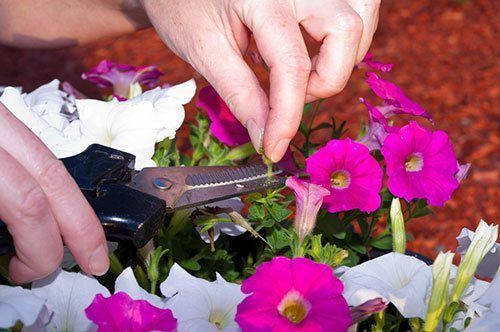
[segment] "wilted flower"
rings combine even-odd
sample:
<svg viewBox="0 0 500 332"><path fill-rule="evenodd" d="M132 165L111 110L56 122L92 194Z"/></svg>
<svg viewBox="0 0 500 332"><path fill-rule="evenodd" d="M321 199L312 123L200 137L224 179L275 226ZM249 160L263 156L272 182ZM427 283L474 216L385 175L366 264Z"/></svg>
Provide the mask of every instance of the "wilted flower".
<svg viewBox="0 0 500 332"><path fill-rule="evenodd" d="M119 292L107 298L100 294L96 295L92 303L85 310L87 317L98 326L98 331L106 332L119 331L163 331L167 332L176 331L177 322L169 309L161 309L154 306L144 300L133 300L125 292Z"/></svg>
<svg viewBox="0 0 500 332"><path fill-rule="evenodd" d="M122 100L133 98L142 92L140 87L141 83L149 88L153 88L159 84L159 77L163 75L155 66L134 66L121 64L117 64L107 60L102 60L97 66L82 74L82 79L87 80L97 85L98 87L103 88L113 87L114 91L114 96Z"/></svg>
<svg viewBox="0 0 500 332"><path fill-rule="evenodd" d="M196 227L196 229L205 243L211 243L211 237L213 237L213 241L216 241L219 237L221 233L226 234L230 236L238 236L246 232L246 229L230 221L230 217L225 213L220 214L220 218L227 218L229 222L218 222L214 224L213 229L213 233L209 234L209 232L201 232L201 226ZM244 205L240 198L232 198L226 200L211 204L206 205L205 207L211 207L228 208L233 210L239 212L243 209Z"/></svg>
<svg viewBox="0 0 500 332"><path fill-rule="evenodd" d="M305 258L297 258L275 257L274 259L257 267L255 274L244 281L242 285L242 291L248 295L238 307L236 320L244 331L276 331L280 332L289 331L346 331L351 324L349 308L341 293L343 288L342 283L333 275L333 271L329 266L317 263Z"/></svg>
<svg viewBox="0 0 500 332"><path fill-rule="evenodd" d="M348 269L341 277L345 287L343 294L350 306L357 306L371 299L379 297L394 304L394 305L405 318L418 317L425 318L426 310L425 301L429 294L432 283L432 273L430 267L416 258L396 253L389 253Z"/></svg>
<svg viewBox="0 0 500 332"><path fill-rule="evenodd" d="M472 165L470 164L472 163L465 163L467 164L459 165L458 166L459 170L458 171L455 175L455 177L459 183L463 181L467 176L469 172Z"/></svg>
<svg viewBox="0 0 500 332"><path fill-rule="evenodd" d="M15 287L0 285L0 329L7 329L16 325L16 323L21 322L25 327L32 328L34 331L38 326L41 331L50 318L50 314L46 306L46 300L34 294L29 290L19 287Z"/></svg>
<svg viewBox="0 0 500 332"><path fill-rule="evenodd" d="M237 120L228 107L213 87L207 86L200 90L197 106L205 110L206 110L211 121L210 130L213 136L223 143L229 146L234 146L243 144L249 142L250 138L247 129Z"/></svg>
<svg viewBox="0 0 500 332"><path fill-rule="evenodd" d="M372 315L386 309L388 304L381 298L374 298L376 299L369 300L362 304L354 307L350 307L350 313L353 325L354 324L358 323L366 319Z"/></svg>
<svg viewBox="0 0 500 332"><path fill-rule="evenodd" d="M316 185L306 181L293 177L291 177L286 180L286 186L294 191L297 207L296 215L294 223L294 228L298 235L300 243L309 234L311 233L315 226L318 212L323 202L323 198L331 193L320 185Z"/></svg>
<svg viewBox="0 0 500 332"><path fill-rule="evenodd" d="M342 140L331 140L306 160L306 171L310 175L312 183L321 185L331 191L330 195L324 198L324 205L331 213L356 209L367 212L371 212L375 210L379 207L381 200L379 193L382 185L382 171L378 163L369 153L368 148L347 138Z"/></svg>
<svg viewBox="0 0 500 332"><path fill-rule="evenodd" d="M388 72L392 70L393 66L393 64L380 62L380 61L373 60L373 54L369 52L367 52L363 60L358 65L358 67L365 67L372 68L378 70L382 72Z"/></svg>
<svg viewBox="0 0 500 332"><path fill-rule="evenodd" d="M473 238L464 256L463 256L457 271L450 299L450 303L459 301L465 289L474 275L475 272L479 264L495 244L498 237L498 225L488 225L485 221L481 220L476 230Z"/></svg>
<svg viewBox="0 0 500 332"><path fill-rule="evenodd" d="M381 150L386 162L386 171L389 178L388 187L392 194L410 201L415 198L426 199L430 205L442 206L451 196L458 187L458 182L455 176L458 170L458 164L453 151L453 147L446 133L442 131L432 132L413 121L401 128L398 132L388 135Z"/></svg>
<svg viewBox="0 0 500 332"><path fill-rule="evenodd" d="M384 100L385 104L395 107L394 114L410 114L416 116L421 116L431 120L431 118L423 108L419 105L407 97L399 87L393 83L379 78L374 72L369 72L367 75L367 83L370 87L378 96Z"/></svg>
<svg viewBox="0 0 500 332"><path fill-rule="evenodd" d="M388 110L393 106L375 107L362 98L359 100L366 106L369 116L369 125L366 132L364 136L358 139L357 142L362 144L369 148L370 151L380 149L382 146L385 139L389 133L396 133L399 129L398 127L389 125L388 118L394 114Z"/></svg>
<svg viewBox="0 0 500 332"><path fill-rule="evenodd" d="M239 327L234 320L237 305L240 303L244 296L240 289L239 285L227 282L218 273L216 281L212 282L192 276L184 270L179 265L174 264L170 270L168 278L160 285L161 293L168 298L167 306L171 309L178 322L178 327L179 331L204 331L209 332L228 331L239 331Z"/></svg>
<svg viewBox="0 0 500 332"><path fill-rule="evenodd" d="M433 283L432 290L428 306L424 331L434 331L438 325L447 303L449 291L450 271L454 254L450 252L444 253L440 252L433 264L432 272L433 274Z"/></svg>
<svg viewBox="0 0 500 332"><path fill-rule="evenodd" d="M497 272L497 271L500 266L500 245L497 241L492 247L489 252L488 251L479 265L474 273L484 278L493 278ZM461 255L463 260L464 255L471 244L473 237L474 239L475 232L468 229L467 228L463 228L457 238L458 245L457 249L457 253Z"/></svg>

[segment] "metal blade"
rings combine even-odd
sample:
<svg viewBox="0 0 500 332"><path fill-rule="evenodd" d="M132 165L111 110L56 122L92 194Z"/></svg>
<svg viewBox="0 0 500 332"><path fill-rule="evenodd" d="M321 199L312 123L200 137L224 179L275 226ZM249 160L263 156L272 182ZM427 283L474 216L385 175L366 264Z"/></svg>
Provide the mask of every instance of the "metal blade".
<svg viewBox="0 0 500 332"><path fill-rule="evenodd" d="M285 179L281 170L275 168L271 177L267 176L267 166L259 164L242 166L212 166L190 167L146 168L136 174L131 183L132 187L160 198L164 200L168 211L178 210L210 203L251 193L279 187L284 185Z"/></svg>

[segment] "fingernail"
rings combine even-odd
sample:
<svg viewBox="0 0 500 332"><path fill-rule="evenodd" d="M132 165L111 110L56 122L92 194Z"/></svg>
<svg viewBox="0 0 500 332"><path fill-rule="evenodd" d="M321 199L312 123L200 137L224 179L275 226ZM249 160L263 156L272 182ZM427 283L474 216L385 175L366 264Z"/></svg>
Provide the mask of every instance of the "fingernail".
<svg viewBox="0 0 500 332"><path fill-rule="evenodd" d="M279 162L285 153L289 145L290 141L290 139L281 139L275 146L270 155L270 159L275 163Z"/></svg>
<svg viewBox="0 0 500 332"><path fill-rule="evenodd" d="M108 271L109 267L108 248L105 242L98 247L90 257L89 261L89 265L90 271L93 275L99 276L103 275Z"/></svg>
<svg viewBox="0 0 500 332"><path fill-rule="evenodd" d="M254 120L250 119L246 122L246 127L248 131L253 145L254 145L255 149L258 153L261 153L262 144L263 136L263 129L258 126Z"/></svg>

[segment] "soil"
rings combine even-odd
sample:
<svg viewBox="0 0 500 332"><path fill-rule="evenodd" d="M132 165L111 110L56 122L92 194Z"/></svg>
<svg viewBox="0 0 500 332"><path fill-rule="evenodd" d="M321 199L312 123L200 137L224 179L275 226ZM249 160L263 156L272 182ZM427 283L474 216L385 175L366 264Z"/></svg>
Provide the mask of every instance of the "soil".
<svg viewBox="0 0 500 332"><path fill-rule="evenodd" d="M434 208L436 214L413 221L408 228L415 238L408 248L433 258L438 251L456 248L455 237L463 227L475 228L481 218L491 223L499 223L500 183L500 130L500 87L498 83L500 51L498 39L500 27L500 2L493 0L472 0L464 2L451 0L385 0L382 5L379 26L371 50L376 59L395 64L393 71L383 76L400 85L410 97L419 102L435 120L435 129L445 130L449 134L460 162L473 162L472 171L450 201L442 208ZM135 65L156 65L165 73L164 82L176 83L195 76L200 86L206 84L202 77L165 47L151 28L118 38L101 40L92 44L61 50L20 50L0 46L0 85L18 85L29 91L55 78L72 83L88 96L99 96L98 90L90 84L81 80L79 75L104 59ZM326 101L321 107L320 122L334 115L337 120L348 120L351 134L356 133L361 121L366 121L366 112L357 100L362 96L376 100L364 83L364 73L356 70L346 89L340 94ZM267 74L262 68L255 68L263 83L267 84ZM192 102L188 107L188 120L196 111ZM188 130L186 125L179 136L185 137ZM308 40L312 53L316 47Z"/></svg>

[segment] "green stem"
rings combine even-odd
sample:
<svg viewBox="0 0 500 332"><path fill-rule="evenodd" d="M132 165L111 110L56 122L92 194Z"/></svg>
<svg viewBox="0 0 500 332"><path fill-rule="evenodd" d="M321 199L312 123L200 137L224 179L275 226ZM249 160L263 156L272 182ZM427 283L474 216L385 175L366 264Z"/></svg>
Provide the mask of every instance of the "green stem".
<svg viewBox="0 0 500 332"><path fill-rule="evenodd" d="M121 274L124 269L123 265L121 263L115 254L116 253L111 253L109 254L110 266L110 270L114 275L118 275Z"/></svg>
<svg viewBox="0 0 500 332"><path fill-rule="evenodd" d="M308 153L310 145L311 130L314 122L314 120L321 104L323 100L321 99L319 99L315 104L310 118L309 123L305 137L306 139L306 141L304 145L305 147L305 152L307 152Z"/></svg>
<svg viewBox="0 0 500 332"><path fill-rule="evenodd" d="M371 235L372 232L375 225L377 221L377 218L376 213L373 215L372 215L370 223L367 231L365 235L364 236L364 242L366 246L367 241L370 239Z"/></svg>
<svg viewBox="0 0 500 332"><path fill-rule="evenodd" d="M373 324L372 327L372 332L382 332L384 331L385 321L385 310L384 310L374 314L375 322L374 326Z"/></svg>

